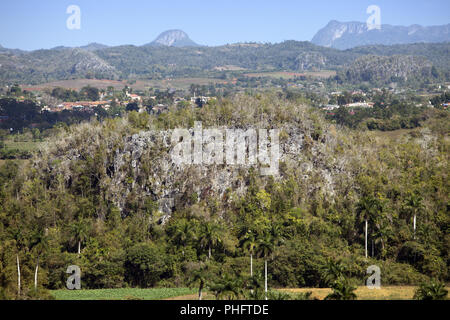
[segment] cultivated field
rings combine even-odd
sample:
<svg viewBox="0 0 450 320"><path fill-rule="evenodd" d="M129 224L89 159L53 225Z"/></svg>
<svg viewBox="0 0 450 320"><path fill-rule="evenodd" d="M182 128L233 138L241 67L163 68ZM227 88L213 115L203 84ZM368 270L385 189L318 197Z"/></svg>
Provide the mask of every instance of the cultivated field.
<svg viewBox="0 0 450 320"><path fill-rule="evenodd" d="M145 289L128 288L124 289L109 289L87 290L69 290L63 289L50 291L56 300L159 300L174 297L194 294L195 290L187 288L161 288Z"/></svg>
<svg viewBox="0 0 450 320"><path fill-rule="evenodd" d="M89 86L96 87L100 89L106 89L111 86L118 90L122 90L126 85L134 89L132 90L146 90L150 88L157 88L164 89L171 88L188 90L191 84L202 85L207 85L212 83L217 84L226 84L227 80L203 77L193 77L191 78L174 78L158 80L146 80L128 81L108 80L86 79L63 80L30 86L22 86L22 89L30 91L41 91L47 88L51 88L60 87L79 91L82 87ZM259 72L255 72L243 73L248 77L265 77L289 79L293 79L294 77L305 76L317 78L326 78L337 75L335 71L325 70L319 71L310 71L299 73L279 71ZM215 69L221 71L244 71L244 69L233 66L224 66Z"/></svg>
<svg viewBox="0 0 450 320"><path fill-rule="evenodd" d="M86 86L90 86L102 89L106 89L110 86L114 87L117 90L122 90L126 85L134 89L132 90L146 90L150 88L156 88L165 89L169 88L182 89L188 89L191 84L206 85L213 83L225 83L225 81L223 80L211 78L178 78L174 79L152 80L138 80L134 82L110 80L82 79L57 81L31 86L22 86L22 89L30 91L41 91L46 88L50 88L60 87L79 91L82 88Z"/></svg>
<svg viewBox="0 0 450 320"><path fill-rule="evenodd" d="M127 81L104 80L88 79L75 79L73 80L64 80L46 83L27 87L26 86L22 86L23 89L31 91L34 90L38 90L40 91L46 88L62 87L67 89L71 89L79 91L84 86L88 86L96 87L100 89L105 89L109 86L113 87L121 90L124 86L129 85Z"/></svg>
<svg viewBox="0 0 450 320"><path fill-rule="evenodd" d="M144 289L131 289L111 289L85 290L73 291L64 289L51 291L51 294L58 300L129 300L133 299L154 300L198 300L197 289L181 288L166 288ZM355 291L358 300L412 300L416 287L412 286L388 286L377 289L369 289L365 286L361 286ZM295 289L277 289L280 291L290 293L302 293L312 291L311 299L316 299L323 300L332 290L328 288L299 288ZM216 298L211 294L203 292L203 300L213 300ZM450 287L445 288L450 292Z"/></svg>
<svg viewBox="0 0 450 320"><path fill-rule="evenodd" d="M26 141L18 141L6 140L5 143L5 149L8 150L31 151L29 152L36 151L39 147L40 142Z"/></svg>

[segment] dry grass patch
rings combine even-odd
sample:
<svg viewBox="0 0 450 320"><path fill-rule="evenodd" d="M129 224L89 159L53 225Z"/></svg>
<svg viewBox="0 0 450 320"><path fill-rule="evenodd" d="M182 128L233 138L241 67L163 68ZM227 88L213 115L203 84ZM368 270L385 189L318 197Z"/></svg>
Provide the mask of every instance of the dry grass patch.
<svg viewBox="0 0 450 320"><path fill-rule="evenodd" d="M379 289L370 289L365 286L359 286L355 292L358 300L412 300L417 287L413 286L383 286ZM315 299L314 298L322 300L330 293L333 291L329 288L299 288L295 289L283 289L279 290L292 293L301 293L311 291L312 293L311 298ZM446 289L450 291L450 287L446 287Z"/></svg>

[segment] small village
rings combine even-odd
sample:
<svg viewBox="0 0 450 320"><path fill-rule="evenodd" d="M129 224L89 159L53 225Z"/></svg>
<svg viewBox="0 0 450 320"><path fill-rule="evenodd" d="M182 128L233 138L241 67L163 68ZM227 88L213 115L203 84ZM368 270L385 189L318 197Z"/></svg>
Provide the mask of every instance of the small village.
<svg viewBox="0 0 450 320"><path fill-rule="evenodd" d="M113 88L106 90L88 86L80 89L80 93L87 90L91 93L85 96L87 99L73 101L73 96L65 99L57 93L64 92L77 93L76 89L55 88L51 89L45 88L39 88L39 89L15 86L7 87L0 90L0 98L14 98L17 102L33 101L41 107L40 111L54 113L65 111L77 111L91 113L95 113L100 108L105 111L109 111L115 109L119 109L129 111L148 112L152 114L159 114L168 111L170 106L185 107L201 107L217 97L211 96L197 95L194 90L192 97L181 90L169 89L162 91L156 90L154 95L140 91L137 93L132 93L133 90L126 85L122 91L118 91ZM6 116L0 116L0 121L8 120Z"/></svg>

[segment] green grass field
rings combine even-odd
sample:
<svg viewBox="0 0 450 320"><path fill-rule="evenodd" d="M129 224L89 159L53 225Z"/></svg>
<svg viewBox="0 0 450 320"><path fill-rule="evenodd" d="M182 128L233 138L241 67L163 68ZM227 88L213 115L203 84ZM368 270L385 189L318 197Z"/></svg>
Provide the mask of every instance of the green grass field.
<svg viewBox="0 0 450 320"><path fill-rule="evenodd" d="M275 78L292 79L296 77L303 76L308 76L318 78L326 78L337 75L335 71L323 70L322 71L318 71L316 72L312 71L308 71L301 73L288 72L282 71L260 72L252 72L244 74L245 76L250 77L266 77Z"/></svg>
<svg viewBox="0 0 450 320"><path fill-rule="evenodd" d="M25 141L20 141L18 142L10 140L6 140L5 143L5 148L8 150L31 151L30 152L37 150L41 142Z"/></svg>
<svg viewBox="0 0 450 320"><path fill-rule="evenodd" d="M128 288L122 289L110 289L88 290L71 290L63 289L50 291L56 300L137 300L158 300L194 294L197 290L186 288L158 288L146 289Z"/></svg>
<svg viewBox="0 0 450 320"><path fill-rule="evenodd" d="M159 88L164 89L171 87L178 89L188 89L191 84L207 85L210 83L223 83L226 81L218 79L203 77L190 77L188 78L162 79L163 80L138 80L131 84L126 81L102 80L87 79L65 80L51 82L29 87L25 87L22 89L41 91L46 88L62 87L68 89L80 90L83 87L89 85L101 89L105 89L110 86L114 87L117 90L122 90L126 85L136 90L147 90L150 88Z"/></svg>

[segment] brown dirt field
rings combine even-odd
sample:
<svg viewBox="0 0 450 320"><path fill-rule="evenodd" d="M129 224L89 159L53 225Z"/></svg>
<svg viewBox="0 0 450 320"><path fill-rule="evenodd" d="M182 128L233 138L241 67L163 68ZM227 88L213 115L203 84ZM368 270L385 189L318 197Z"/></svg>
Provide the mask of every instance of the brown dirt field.
<svg viewBox="0 0 450 320"><path fill-rule="evenodd" d="M314 72L312 71L308 71L303 73L285 72L264 72L248 73L244 74L245 76L250 77L272 77L279 78L290 79L295 77L306 76L321 78L327 78L336 75L336 71L323 70L321 71Z"/></svg>
<svg viewBox="0 0 450 320"><path fill-rule="evenodd" d="M365 286L362 286L357 288L355 292L358 300L412 300L414 295L415 289L418 287L410 286L389 286L383 287L383 286L379 289L370 289ZM312 298L316 298L322 300L329 294L332 290L328 288L300 288L298 289L280 289L280 291L296 293L312 291ZM446 289L450 291L450 287L446 287Z"/></svg>
<svg viewBox="0 0 450 320"><path fill-rule="evenodd" d="M125 81L106 80L86 79L77 79L73 80L64 80L46 83L28 87L23 87L24 90L42 90L45 88L49 88L62 87L68 89L79 90L83 87L88 85L99 88L105 89L109 86L113 86L116 89L122 89L128 83Z"/></svg>

